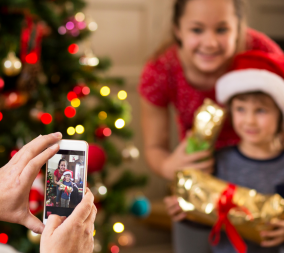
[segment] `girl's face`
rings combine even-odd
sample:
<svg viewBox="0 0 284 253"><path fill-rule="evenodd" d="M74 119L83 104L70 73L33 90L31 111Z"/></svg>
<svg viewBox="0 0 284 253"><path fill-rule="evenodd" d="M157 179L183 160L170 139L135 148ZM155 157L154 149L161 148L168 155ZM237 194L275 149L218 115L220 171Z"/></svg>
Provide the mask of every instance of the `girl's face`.
<svg viewBox="0 0 284 253"><path fill-rule="evenodd" d="M232 118L234 128L236 132L244 143L255 145L269 145L274 138L278 128L279 116L279 110L272 99L266 95L262 101L251 98L246 99L245 101L237 99L238 98L233 99L231 106Z"/></svg>
<svg viewBox="0 0 284 253"><path fill-rule="evenodd" d="M236 43L238 35L238 19L235 13L234 5L232 0L190 0L186 5L183 16L180 18L179 27L175 27L175 34L182 44L182 52L187 62L197 70L203 73L211 73L219 70L234 54L236 50Z"/></svg>
<svg viewBox="0 0 284 253"><path fill-rule="evenodd" d="M66 162L64 161L62 161L59 166L59 169L62 174L66 169Z"/></svg>

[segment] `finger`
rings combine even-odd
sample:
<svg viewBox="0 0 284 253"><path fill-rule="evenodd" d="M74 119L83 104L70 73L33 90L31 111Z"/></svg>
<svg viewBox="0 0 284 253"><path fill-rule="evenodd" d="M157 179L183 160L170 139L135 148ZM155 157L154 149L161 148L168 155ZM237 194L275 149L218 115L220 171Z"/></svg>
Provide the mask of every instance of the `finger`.
<svg viewBox="0 0 284 253"><path fill-rule="evenodd" d="M277 230L265 231L261 232L261 236L264 237L270 237L272 238L282 236L283 238L284 234L284 229L275 229Z"/></svg>
<svg viewBox="0 0 284 253"><path fill-rule="evenodd" d="M199 151L191 154L186 154L188 155L184 156L183 162L186 163L191 163L196 162L200 160L205 159L211 156L211 151L207 150L203 151Z"/></svg>
<svg viewBox="0 0 284 253"><path fill-rule="evenodd" d="M97 210L94 204L93 205L92 210L89 216L85 221L84 223L85 223L88 229L93 236L94 228L94 224L97 212Z"/></svg>
<svg viewBox="0 0 284 253"><path fill-rule="evenodd" d="M193 168L193 169L200 170L205 170L209 168L209 167L213 167L214 163L214 159L210 159L202 162L190 164L189 166Z"/></svg>
<svg viewBox="0 0 284 253"><path fill-rule="evenodd" d="M179 205L178 204L174 206L173 206L170 208L168 208L168 212L170 216L173 216L178 214L179 213L183 212Z"/></svg>
<svg viewBox="0 0 284 253"><path fill-rule="evenodd" d="M168 207L178 204L177 197L175 196L167 196L169 197L165 197L164 200L165 205Z"/></svg>
<svg viewBox="0 0 284 253"><path fill-rule="evenodd" d="M186 213L184 212L181 213L173 217L173 221L178 222L176 221L180 221L186 218Z"/></svg>
<svg viewBox="0 0 284 253"><path fill-rule="evenodd" d="M44 229L44 225L39 219L29 212L29 214L24 218L22 223L21 224L23 225L34 232L35 233L40 234L42 233Z"/></svg>
<svg viewBox="0 0 284 253"><path fill-rule="evenodd" d="M66 218L66 217L59 216L57 215L51 215L53 214L49 215L46 225L44 229L44 233L48 235L52 235L55 229L59 227L62 224Z"/></svg>
<svg viewBox="0 0 284 253"><path fill-rule="evenodd" d="M270 247L278 245L282 243L283 239L282 237L278 237L272 240L268 240L261 242L261 246L264 247Z"/></svg>
<svg viewBox="0 0 284 253"><path fill-rule="evenodd" d="M59 145L58 144L54 144L54 145L44 151L31 160L23 170L20 176L20 180L28 187L31 187L32 184L39 172L39 171L43 165L47 162L47 160L53 156L57 153L59 149Z"/></svg>
<svg viewBox="0 0 284 253"><path fill-rule="evenodd" d="M75 220L80 223L84 223L85 221L89 216L92 211L94 199L94 197L90 190L89 191L88 187L85 195L81 202L78 204L72 213L67 219L72 221ZM72 225L72 222L71 223Z"/></svg>
<svg viewBox="0 0 284 253"><path fill-rule="evenodd" d="M22 153L21 151L21 156L18 162L18 165L23 167L24 168L28 163L31 160L39 154L44 150L57 142L62 138L62 134L60 133L54 133L52 134L46 135L35 139L26 145Z"/></svg>

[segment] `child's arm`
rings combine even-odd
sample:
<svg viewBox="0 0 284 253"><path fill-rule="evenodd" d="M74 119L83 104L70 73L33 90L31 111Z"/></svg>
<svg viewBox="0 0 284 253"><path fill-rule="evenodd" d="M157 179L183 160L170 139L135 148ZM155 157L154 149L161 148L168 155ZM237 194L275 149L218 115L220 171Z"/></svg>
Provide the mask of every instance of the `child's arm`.
<svg viewBox="0 0 284 253"><path fill-rule="evenodd" d="M266 247L271 247L279 245L284 242L284 220L280 220L276 219L274 220L272 220L271 223L274 227L274 230L268 231L262 231L261 234L264 240L261 244L261 246Z"/></svg>

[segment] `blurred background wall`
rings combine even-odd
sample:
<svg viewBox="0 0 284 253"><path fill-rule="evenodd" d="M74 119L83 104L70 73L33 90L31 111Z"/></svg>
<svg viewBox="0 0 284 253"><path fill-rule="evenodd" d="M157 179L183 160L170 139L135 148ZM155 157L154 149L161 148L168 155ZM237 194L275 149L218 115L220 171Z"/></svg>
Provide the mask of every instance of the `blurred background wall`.
<svg viewBox="0 0 284 253"><path fill-rule="evenodd" d="M137 92L137 88L139 81L139 77L143 66L152 53L166 40L171 30L171 20L173 0L88 0L88 7L85 12L95 20L98 25L98 29L92 36L89 42L96 55L101 56L109 56L113 62L113 66L107 75L123 76L126 80L126 85L125 89L128 94L128 100L132 107L133 118L131 123L131 127L135 134L133 143L140 151L141 157L134 161L129 165L134 171L147 173L150 180L143 193L152 201L161 201L164 196L169 193L169 186L167 182L153 174L148 167L144 159L140 119L139 96ZM248 3L248 20L249 26L266 34L284 46L284 29L282 28L284 23L284 0L250 0ZM167 247L170 243L170 234L169 230L163 229L151 230L143 227L136 228L137 247L135 252L139 252L139 246L147 244L153 246L148 250L155 252L171 252L171 248ZM172 109L171 136L172 148L177 144L178 140L174 117L174 112Z"/></svg>

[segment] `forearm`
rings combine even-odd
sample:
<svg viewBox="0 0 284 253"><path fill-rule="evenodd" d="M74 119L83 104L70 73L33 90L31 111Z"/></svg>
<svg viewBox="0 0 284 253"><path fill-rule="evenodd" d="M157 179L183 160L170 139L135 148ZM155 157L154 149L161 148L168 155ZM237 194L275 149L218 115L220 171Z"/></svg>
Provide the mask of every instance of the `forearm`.
<svg viewBox="0 0 284 253"><path fill-rule="evenodd" d="M173 180L174 175L172 171L168 170L164 164L166 160L170 155L170 151L167 149L163 147L148 147L147 149L146 147L145 153L146 159L151 169L158 175L164 178L169 180Z"/></svg>

